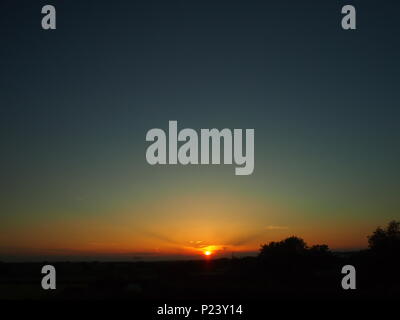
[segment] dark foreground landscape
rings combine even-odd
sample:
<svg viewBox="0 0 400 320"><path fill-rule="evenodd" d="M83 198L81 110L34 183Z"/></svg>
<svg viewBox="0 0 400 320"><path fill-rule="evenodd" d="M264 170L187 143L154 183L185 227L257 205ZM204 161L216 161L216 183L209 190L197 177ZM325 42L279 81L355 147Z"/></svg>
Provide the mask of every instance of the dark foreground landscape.
<svg viewBox="0 0 400 320"><path fill-rule="evenodd" d="M331 252L326 245L307 246L301 238L291 237L279 242L272 242L261 247L259 255L255 257L193 261L136 262L82 262L0 263L0 300L102 300L106 299L123 300L174 300L233 299L242 301L272 299L346 299L386 299L400 299L400 277L399 222L391 222L386 229L378 228L369 238L369 249L361 251L344 253ZM42 275L41 269L44 264L51 264L56 268L57 290L43 290L41 286ZM345 274L340 273L344 265L353 265L356 271L356 290L344 290L341 283Z"/></svg>
<svg viewBox="0 0 400 320"><path fill-rule="evenodd" d="M0 263L1 276L0 281L0 299L49 299L53 300L76 299L183 299L251 299L278 298L324 299L336 298L340 299L365 298L400 298L400 281L394 270L383 269L378 260L368 264L363 255L354 253L346 257L335 256L333 262L325 266L302 268L291 270L271 270L262 267L257 258L225 259L209 261L147 262L92 262L76 263L62 262L53 264L57 271L57 290L45 290L41 289L41 268L45 263ZM341 286L341 267L346 264L353 264L357 271L357 290L343 290Z"/></svg>

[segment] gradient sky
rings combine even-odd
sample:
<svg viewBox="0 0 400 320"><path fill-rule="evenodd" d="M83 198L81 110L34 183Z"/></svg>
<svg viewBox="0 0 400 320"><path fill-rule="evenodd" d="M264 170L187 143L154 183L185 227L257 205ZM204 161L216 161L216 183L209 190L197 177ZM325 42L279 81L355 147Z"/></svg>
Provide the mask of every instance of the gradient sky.
<svg viewBox="0 0 400 320"><path fill-rule="evenodd" d="M367 247L366 236L377 226L400 217L400 125L400 43L400 5L395 1L229 1L209 0L173 1L1 1L0 5L0 189L0 259L31 259L40 257L135 256L191 255L208 248L219 254L258 250L259 244L293 235L302 236L308 244L325 243L336 250ZM235 176L232 165L151 166L146 163L146 132L152 128L168 129L168 120L178 120L178 128L255 128L255 170L251 176ZM357 31L343 31L340 26L341 6L353 3L357 9ZM41 30L41 6L49 3L55 5L57 12L57 31Z"/></svg>

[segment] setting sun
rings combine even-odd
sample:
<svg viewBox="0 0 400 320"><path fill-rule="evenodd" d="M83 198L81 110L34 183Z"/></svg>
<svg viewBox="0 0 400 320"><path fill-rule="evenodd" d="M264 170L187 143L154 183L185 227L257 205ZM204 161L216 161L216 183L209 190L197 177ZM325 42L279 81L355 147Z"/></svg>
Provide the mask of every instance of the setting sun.
<svg viewBox="0 0 400 320"><path fill-rule="evenodd" d="M213 253L210 251L206 251L203 253L207 256L209 256Z"/></svg>

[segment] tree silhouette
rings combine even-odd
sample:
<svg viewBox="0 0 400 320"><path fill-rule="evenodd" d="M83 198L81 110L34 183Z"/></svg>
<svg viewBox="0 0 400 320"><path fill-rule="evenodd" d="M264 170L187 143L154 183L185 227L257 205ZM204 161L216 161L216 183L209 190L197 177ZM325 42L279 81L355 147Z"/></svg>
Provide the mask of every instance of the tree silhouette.
<svg viewBox="0 0 400 320"><path fill-rule="evenodd" d="M400 255L400 222L392 220L394 221L389 222L388 226L384 229L380 227L376 228L372 235L368 236L369 247L371 251L380 255Z"/></svg>
<svg viewBox="0 0 400 320"><path fill-rule="evenodd" d="M327 245L314 245L309 249L310 251L310 253L317 255L323 255L328 254L330 253L329 248Z"/></svg>
<svg viewBox="0 0 400 320"><path fill-rule="evenodd" d="M334 258L332 253L327 245L315 245L309 248L303 239L295 236L293 236L280 241L262 245L260 249L259 258L262 263L268 267L273 269L277 269L281 271L296 270L300 271L305 269L322 268L332 263Z"/></svg>
<svg viewBox="0 0 400 320"><path fill-rule="evenodd" d="M307 246L304 240L295 236L293 236L278 242L270 242L269 244L265 244L261 246L259 255L258 257L262 264L268 268L280 273L287 273L298 272L304 264L304 256L307 249Z"/></svg>
<svg viewBox="0 0 400 320"><path fill-rule="evenodd" d="M261 246L259 257L262 258L275 258L279 257L288 256L299 255L305 252L307 248L307 246L304 240L296 236L292 236L283 240L279 242L270 242L269 244L265 244Z"/></svg>

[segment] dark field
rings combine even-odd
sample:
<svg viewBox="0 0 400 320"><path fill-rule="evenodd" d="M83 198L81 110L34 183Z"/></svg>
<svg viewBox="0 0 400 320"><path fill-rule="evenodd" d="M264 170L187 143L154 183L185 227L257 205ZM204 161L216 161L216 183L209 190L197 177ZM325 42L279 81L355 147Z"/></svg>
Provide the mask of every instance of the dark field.
<svg viewBox="0 0 400 320"><path fill-rule="evenodd" d="M398 260L383 260L366 252L342 254L335 253L325 258L311 258L275 263L271 263L255 257L198 261L142 262L84 262L0 263L0 300L102 300L106 299L125 300L175 300L232 299L245 301L271 299L321 299L325 300L336 299L399 299L400 295L399 265ZM347 264L354 265L357 271L357 290L343 290L341 286L341 267ZM42 290L41 285L41 267L46 264L52 264L56 269L57 290Z"/></svg>

